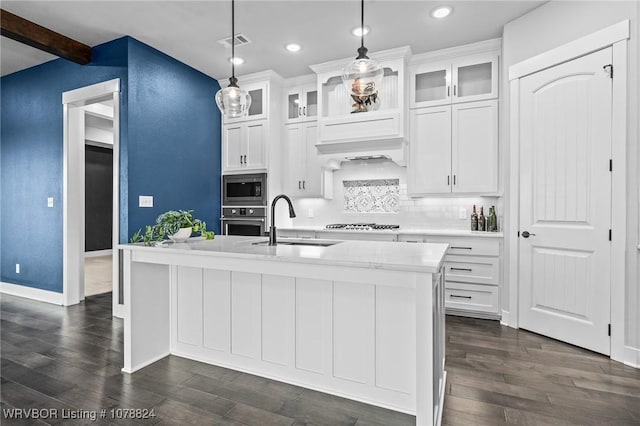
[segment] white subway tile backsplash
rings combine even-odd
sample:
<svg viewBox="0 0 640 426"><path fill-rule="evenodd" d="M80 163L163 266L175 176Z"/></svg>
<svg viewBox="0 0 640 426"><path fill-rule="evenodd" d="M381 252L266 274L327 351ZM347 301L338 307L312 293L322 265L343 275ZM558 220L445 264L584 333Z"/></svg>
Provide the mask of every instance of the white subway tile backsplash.
<svg viewBox="0 0 640 426"><path fill-rule="evenodd" d="M407 195L407 169L389 161L343 163L343 167L333 173L334 185L334 198L330 200L322 199L306 199L294 200L297 210L306 212L309 207L314 209L314 218L308 218L302 214L293 220L293 226L323 226L329 223L372 222L397 224L405 228L416 227L466 230L470 228L470 218L459 219L460 208L466 208L470 215L472 205L483 206L486 213L491 205L496 206L498 217L503 213L503 200L497 197L437 196L422 198L412 198ZM380 198L391 194L395 201L387 204ZM369 199L366 203L363 198L358 201L358 191L363 191ZM355 183L344 186L345 181L359 181L361 185ZM346 207L348 199L353 201L350 208ZM371 188L376 186L376 196ZM369 181L369 186L361 184ZM381 182L377 185L371 183Z"/></svg>

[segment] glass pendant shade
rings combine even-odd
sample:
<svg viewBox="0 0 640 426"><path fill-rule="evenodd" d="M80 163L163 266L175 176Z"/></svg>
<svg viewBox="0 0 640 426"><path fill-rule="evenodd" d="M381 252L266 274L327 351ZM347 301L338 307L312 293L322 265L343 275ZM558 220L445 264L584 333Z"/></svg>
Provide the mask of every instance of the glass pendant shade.
<svg viewBox="0 0 640 426"><path fill-rule="evenodd" d="M237 84L238 80L235 76L235 61L231 60L232 75L229 79L230 84L225 88L218 91L215 97L216 103L222 114L229 118L235 118L247 115L251 104L251 97L247 91L241 89ZM235 60L235 1L231 0L231 22L232 26L231 47L231 58Z"/></svg>
<svg viewBox="0 0 640 426"><path fill-rule="evenodd" d="M366 57L362 58L358 57L344 68L342 78L348 92L358 97L370 96L377 93L380 88L383 77L384 71L378 62L372 59Z"/></svg>
<svg viewBox="0 0 640 426"><path fill-rule="evenodd" d="M236 86L231 86L219 90L215 97L217 106L224 115L229 118L234 118L241 117L247 114L251 104L251 98L248 92Z"/></svg>

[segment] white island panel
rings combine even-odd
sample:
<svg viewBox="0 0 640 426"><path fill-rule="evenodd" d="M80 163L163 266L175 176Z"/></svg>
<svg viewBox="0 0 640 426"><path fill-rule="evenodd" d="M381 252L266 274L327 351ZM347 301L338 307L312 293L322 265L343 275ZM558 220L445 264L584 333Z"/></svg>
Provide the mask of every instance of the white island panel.
<svg viewBox="0 0 640 426"><path fill-rule="evenodd" d="M294 350L295 298L295 278L265 274L262 279L262 360L284 366L293 366Z"/></svg>
<svg viewBox="0 0 640 426"><path fill-rule="evenodd" d="M333 292L333 376L340 379L371 385L374 383L374 351L375 303L374 292L375 286L364 284L345 283L339 281L334 283Z"/></svg>
<svg viewBox="0 0 640 426"><path fill-rule="evenodd" d="M231 353L258 360L261 358L261 347L262 343L261 334L261 310L262 306L261 299L261 274L252 273L238 272L234 271L231 275Z"/></svg>
<svg viewBox="0 0 640 426"><path fill-rule="evenodd" d="M327 356L331 353L329 337L331 324L331 308L332 286L330 281L305 278L296 278L296 316L295 320L296 336L295 348L296 368L302 370L322 375L329 374L331 370L330 357Z"/></svg>
<svg viewBox="0 0 640 426"><path fill-rule="evenodd" d="M203 282L202 278L203 270L200 268L177 266L177 317L179 320L177 326L177 340L182 343L198 346L202 345L203 329L203 288L202 290Z"/></svg>
<svg viewBox="0 0 640 426"><path fill-rule="evenodd" d="M204 323L203 344L205 348L212 349L224 352L230 352L231 338L231 272L222 270L204 269L203 276L203 289Z"/></svg>
<svg viewBox="0 0 640 426"><path fill-rule="evenodd" d="M415 388L415 358L406 354L415 354L415 298L413 290L376 286L375 351L375 386L411 395ZM399 323L408 325L402 328L395 327Z"/></svg>

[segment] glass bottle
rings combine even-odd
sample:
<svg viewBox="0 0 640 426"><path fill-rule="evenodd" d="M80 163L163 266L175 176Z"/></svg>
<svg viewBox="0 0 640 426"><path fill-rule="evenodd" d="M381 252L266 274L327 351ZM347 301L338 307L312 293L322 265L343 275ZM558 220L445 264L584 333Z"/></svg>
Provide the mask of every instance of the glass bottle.
<svg viewBox="0 0 640 426"><path fill-rule="evenodd" d="M485 216L483 211L483 207L481 205L480 210L480 212L478 216L478 230L481 231L485 231Z"/></svg>
<svg viewBox="0 0 640 426"><path fill-rule="evenodd" d="M476 212L476 205L473 205L473 210L471 216L471 231L478 231L478 216Z"/></svg>
<svg viewBox="0 0 640 426"><path fill-rule="evenodd" d="M495 211L495 206L490 207L489 221L489 225L488 230L492 232L497 232L498 229L497 224L497 219Z"/></svg>

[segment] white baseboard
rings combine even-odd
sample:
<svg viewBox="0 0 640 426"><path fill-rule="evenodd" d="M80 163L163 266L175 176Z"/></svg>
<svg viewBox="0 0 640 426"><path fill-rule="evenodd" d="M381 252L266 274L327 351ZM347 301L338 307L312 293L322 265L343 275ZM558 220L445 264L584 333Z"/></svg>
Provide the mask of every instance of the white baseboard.
<svg viewBox="0 0 640 426"><path fill-rule="evenodd" d="M502 310L501 320L500 321L501 325L507 326L513 328L517 328L517 327L511 316L511 312L510 311Z"/></svg>
<svg viewBox="0 0 640 426"><path fill-rule="evenodd" d="M96 257L100 257L114 254L112 249L107 249L105 250L99 250L87 252L83 253L85 258Z"/></svg>
<svg viewBox="0 0 640 426"><path fill-rule="evenodd" d="M10 283L0 282L0 293L7 294L40 301L60 305L64 305L63 293L59 293L51 291L34 288Z"/></svg>
<svg viewBox="0 0 640 426"><path fill-rule="evenodd" d="M634 348L629 346L625 346L625 357L624 364L636 368L640 368L640 349Z"/></svg>

